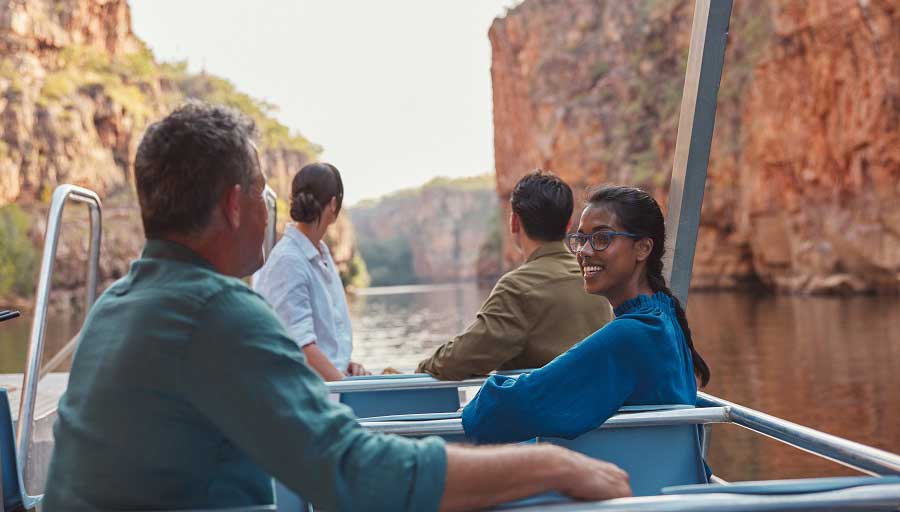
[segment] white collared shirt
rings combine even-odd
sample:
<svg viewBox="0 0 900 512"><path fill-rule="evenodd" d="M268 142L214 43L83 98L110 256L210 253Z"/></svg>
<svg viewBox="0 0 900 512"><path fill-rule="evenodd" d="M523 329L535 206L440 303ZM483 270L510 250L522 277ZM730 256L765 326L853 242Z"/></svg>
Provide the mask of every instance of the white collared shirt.
<svg viewBox="0 0 900 512"><path fill-rule="evenodd" d="M292 338L300 348L314 342L338 370L346 371L352 353L352 333L348 307L343 286L328 247L320 240L318 251L309 239L293 225L286 226L283 238L276 244L264 265L255 275L255 288L275 310Z"/></svg>

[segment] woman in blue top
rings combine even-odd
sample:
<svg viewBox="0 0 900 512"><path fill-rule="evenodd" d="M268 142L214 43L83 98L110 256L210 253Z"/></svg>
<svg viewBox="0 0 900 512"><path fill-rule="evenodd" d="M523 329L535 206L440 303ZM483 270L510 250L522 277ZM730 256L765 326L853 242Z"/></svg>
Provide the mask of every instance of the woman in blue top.
<svg viewBox="0 0 900 512"><path fill-rule="evenodd" d="M567 237L567 246L576 256L582 269L585 291L605 296L614 307L615 319L542 368L516 378L495 375L486 382L477 395L463 410L462 421L467 436L478 443L523 441L540 435L572 438L598 427L624 405L695 404L697 387L695 376L706 386L711 370L693 346L691 334L683 308L667 287L662 274L666 227L661 210L651 195L635 187L601 187L591 192L577 231Z"/></svg>

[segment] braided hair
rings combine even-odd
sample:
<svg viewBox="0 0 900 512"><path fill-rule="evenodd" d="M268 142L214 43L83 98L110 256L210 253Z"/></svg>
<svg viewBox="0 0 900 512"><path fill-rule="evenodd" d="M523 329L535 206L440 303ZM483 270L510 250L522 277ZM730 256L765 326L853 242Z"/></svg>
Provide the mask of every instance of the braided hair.
<svg viewBox="0 0 900 512"><path fill-rule="evenodd" d="M710 371L709 367L694 346L685 311L680 302L669 289L663 276L663 257L665 250L665 222L659 205L650 194L637 188L621 186L601 186L588 192L587 207L603 205L602 206L610 209L625 230L640 236L650 238L654 243L646 263L646 271L648 283L653 292L661 292L671 297L675 307L676 318L682 330L691 354L695 375L701 380L701 387L706 386L710 378Z"/></svg>

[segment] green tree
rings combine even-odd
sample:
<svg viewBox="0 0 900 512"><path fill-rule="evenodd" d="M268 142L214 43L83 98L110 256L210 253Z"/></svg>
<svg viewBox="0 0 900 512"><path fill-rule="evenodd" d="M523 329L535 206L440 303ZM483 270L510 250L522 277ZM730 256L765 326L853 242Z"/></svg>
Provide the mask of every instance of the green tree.
<svg viewBox="0 0 900 512"><path fill-rule="evenodd" d="M30 222L30 217L15 204L11 204L0 208L0 295L4 295L12 292L18 295L28 297L32 295L34 290L34 278L37 262L37 252L28 236L28 229Z"/></svg>

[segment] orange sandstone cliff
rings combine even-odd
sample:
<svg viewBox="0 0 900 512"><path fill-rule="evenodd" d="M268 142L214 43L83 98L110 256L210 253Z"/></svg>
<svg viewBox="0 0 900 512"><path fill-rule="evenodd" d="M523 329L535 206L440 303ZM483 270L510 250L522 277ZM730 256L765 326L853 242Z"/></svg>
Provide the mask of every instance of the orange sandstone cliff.
<svg viewBox="0 0 900 512"><path fill-rule="evenodd" d="M73 183L97 191L104 203L104 235L101 256L101 275L104 282L123 275L144 241L132 185L133 159L145 126L190 97L228 104L253 117L261 131L260 144L263 169L280 198L287 199L292 175L305 163L315 159L322 149L274 120L270 106L236 90L230 82L212 75L188 73L185 63L159 64L145 45L132 31L130 10L126 0L0 0L0 229L4 234L0 249L0 266L4 273L25 273L12 288L0 278L0 299L29 294L45 230L47 206L51 192L58 183ZM60 243L54 297L81 297L87 253L87 216L80 206L66 207L66 226ZM330 238L339 265L347 266L355 253L351 226L346 218Z"/></svg>
<svg viewBox="0 0 900 512"><path fill-rule="evenodd" d="M900 289L900 216L898 181L900 162L900 4L885 0L769 0L735 3L718 106L717 119L694 272L695 287L736 287L760 283L778 290L803 292L894 291ZM517 179L535 166L552 170L571 183L580 197L588 186L608 182L636 184L651 190L665 207L677 126L693 1L527 0L491 26L497 193L504 206Z"/></svg>

